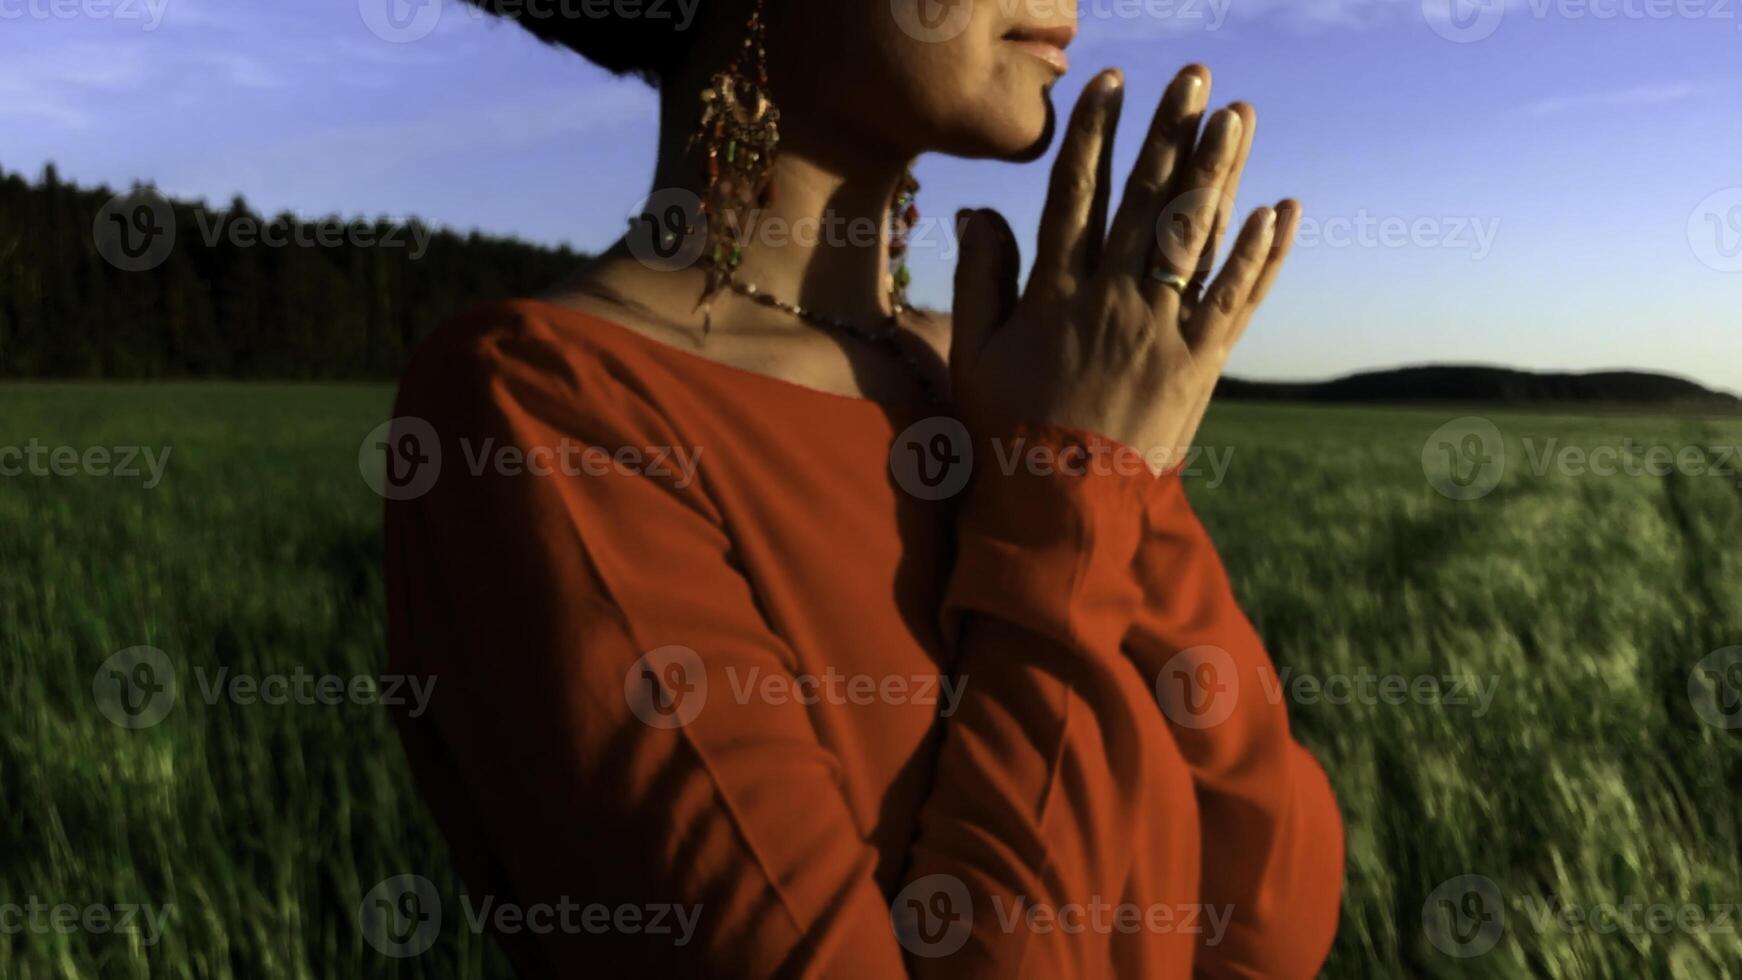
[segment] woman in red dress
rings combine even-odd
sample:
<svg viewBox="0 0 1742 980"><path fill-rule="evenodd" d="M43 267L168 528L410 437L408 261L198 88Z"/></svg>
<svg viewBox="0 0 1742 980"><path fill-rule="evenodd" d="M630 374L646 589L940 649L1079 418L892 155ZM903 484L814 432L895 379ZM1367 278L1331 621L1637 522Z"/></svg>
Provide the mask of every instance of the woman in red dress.
<svg viewBox="0 0 1742 980"><path fill-rule="evenodd" d="M399 720L404 743L477 907L486 899L548 926L497 930L525 976L901 977L1312 977L1336 932L1343 862L1342 827L1323 771L1292 737L1272 669L1177 475L1226 358L1278 273L1301 215L1293 201L1259 209L1234 230L1231 201L1253 140L1254 111L1239 104L1207 114L1210 73L1189 66L1166 91L1115 210L1109 161L1124 88L1116 70L1091 80L1067 124L1025 285L1013 233L993 211L963 212L952 316L907 307L903 236L920 224L908 164L925 151L1018 161L1039 156L1055 136L1049 99L1075 29L1074 5L978 0L705 0L690 23L654 19L652 3L541 17L534 6L499 5L544 38L657 83L662 100L660 157L646 213L617 244L546 295L476 310L424 342L403 379L396 413L441 475L388 506L388 571L393 669L441 679L426 712Z"/></svg>

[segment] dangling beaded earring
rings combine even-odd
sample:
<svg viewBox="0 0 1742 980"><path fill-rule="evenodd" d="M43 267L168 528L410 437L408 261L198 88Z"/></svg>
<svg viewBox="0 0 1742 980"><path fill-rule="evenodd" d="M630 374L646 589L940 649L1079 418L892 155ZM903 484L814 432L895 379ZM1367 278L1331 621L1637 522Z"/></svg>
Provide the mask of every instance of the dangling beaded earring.
<svg viewBox="0 0 1742 980"><path fill-rule="evenodd" d="M742 258L743 242L751 217L745 212L771 204L774 198L773 163L779 140L779 112L769 97L763 0L755 0L740 52L721 73L715 74L701 96L702 108L699 124L689 143L692 150L699 144L705 145L706 184L699 211L707 226L708 239L704 259L710 268L700 305L704 311L720 288L730 285ZM744 61L751 62L751 76L745 73Z"/></svg>
<svg viewBox="0 0 1742 980"><path fill-rule="evenodd" d="M756 209L769 207L775 199L774 163L780 140L779 127L780 114L769 95L764 0L755 0L740 51L702 92L700 120L688 144L692 153L699 145L704 148L705 187L698 211L708 231L702 258L709 270L698 308L704 312L704 333L709 329L711 300L724 287L815 322L836 322L795 304L783 302L736 278ZM905 172L892 200L888 220L889 275L885 284L892 306L892 321L908 310L906 292L912 278L906 262L909 235L921 216L914 201L920 186L910 171Z"/></svg>
<svg viewBox="0 0 1742 980"><path fill-rule="evenodd" d="M912 173L910 167L903 176L891 206L889 225L889 274L887 287L893 313L898 317L908 310L906 291L911 281L911 274L906 261L909 235L921 217L915 199L921 186Z"/></svg>

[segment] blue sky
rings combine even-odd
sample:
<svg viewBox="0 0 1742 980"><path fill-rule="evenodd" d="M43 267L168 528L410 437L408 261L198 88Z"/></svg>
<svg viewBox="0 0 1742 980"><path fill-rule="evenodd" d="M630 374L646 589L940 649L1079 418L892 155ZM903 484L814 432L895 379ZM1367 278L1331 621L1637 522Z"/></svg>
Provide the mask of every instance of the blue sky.
<svg viewBox="0 0 1742 980"><path fill-rule="evenodd" d="M1742 4L1727 0L1376 0L1081 0L1084 32L1059 95L1068 102L1097 67L1119 64L1129 75L1130 105L1145 114L1173 70L1197 59L1216 71L1218 102L1241 97L1257 104L1262 124L1242 206L1294 195L1306 202L1309 237L1229 369L1249 377L1304 378L1421 361L1489 362L1544 369L1638 368L1667 371L1742 392ZM143 178L168 193L223 203L239 192L259 209L408 217L590 249L612 241L647 188L656 116L652 93L449 2L426 37L394 44L373 33L381 0L0 0L0 167L33 175L50 159L72 180L121 186ZM921 161L922 208L941 217L964 205L996 206L1031 240L1049 163L1021 166L931 158ZM938 236L915 252L916 298L946 306L954 252ZM1122 170L1136 152L1129 134L1120 152Z"/></svg>

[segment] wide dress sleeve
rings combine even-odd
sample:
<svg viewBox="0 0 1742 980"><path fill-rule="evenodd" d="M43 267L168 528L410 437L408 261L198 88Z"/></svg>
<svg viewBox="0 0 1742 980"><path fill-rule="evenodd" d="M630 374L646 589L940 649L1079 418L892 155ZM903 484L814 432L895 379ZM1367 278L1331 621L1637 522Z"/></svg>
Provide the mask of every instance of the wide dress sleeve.
<svg viewBox="0 0 1742 980"><path fill-rule="evenodd" d="M1345 852L1341 818L1323 768L1291 735L1282 682L1258 634L1239 607L1213 542L1192 508L1177 470L1158 478L1146 495L1146 529L1135 567L1145 595L1126 649L1156 685L1158 700L1177 745L1191 768L1203 824L1201 901L1233 910L1226 933L1200 943L1196 963L1197 976L1280 980L1316 977L1334 939L1339 915Z"/></svg>

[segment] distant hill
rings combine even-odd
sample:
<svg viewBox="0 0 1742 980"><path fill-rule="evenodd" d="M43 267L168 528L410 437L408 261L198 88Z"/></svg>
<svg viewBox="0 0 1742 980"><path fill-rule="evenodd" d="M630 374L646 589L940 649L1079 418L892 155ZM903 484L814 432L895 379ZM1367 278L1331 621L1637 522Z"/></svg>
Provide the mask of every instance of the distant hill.
<svg viewBox="0 0 1742 980"><path fill-rule="evenodd" d="M1296 401L1361 404L1460 403L1550 405L1682 407L1742 412L1742 399L1674 376L1642 372L1546 373L1485 366L1432 365L1361 373L1322 382L1258 382L1224 377L1217 390L1217 398L1239 401Z"/></svg>

